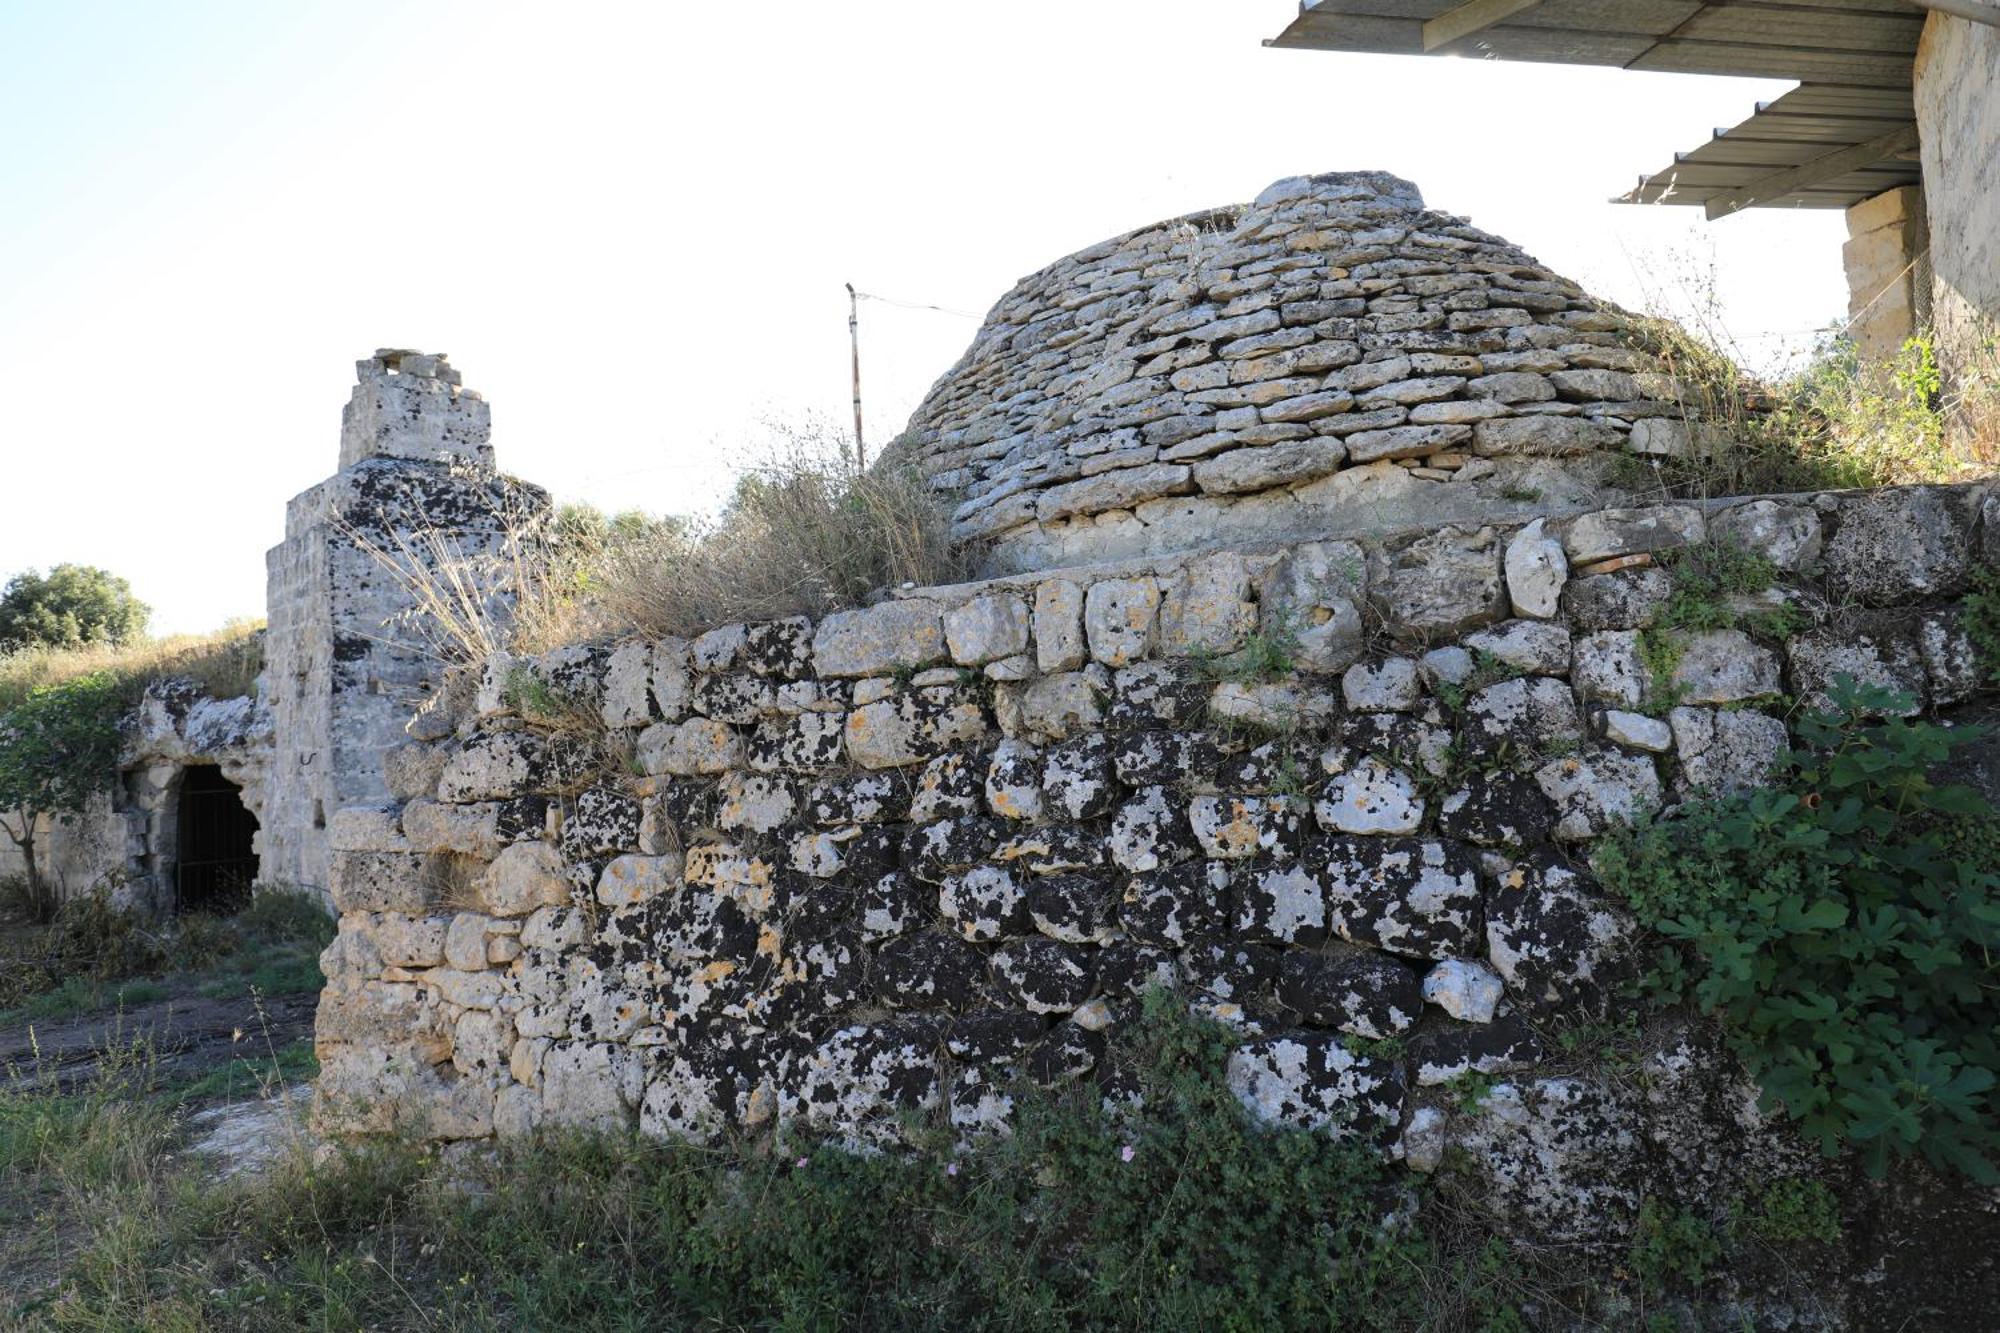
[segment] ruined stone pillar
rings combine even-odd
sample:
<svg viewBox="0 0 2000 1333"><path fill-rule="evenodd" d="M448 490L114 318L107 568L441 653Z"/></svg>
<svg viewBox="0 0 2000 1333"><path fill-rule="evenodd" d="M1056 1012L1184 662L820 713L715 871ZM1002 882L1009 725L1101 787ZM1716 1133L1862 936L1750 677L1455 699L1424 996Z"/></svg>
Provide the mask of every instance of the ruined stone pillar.
<svg viewBox="0 0 2000 1333"><path fill-rule="evenodd" d="M406 739L405 726L448 664L479 651L466 631L500 632L510 617L522 543L536 541L549 510L547 493L500 475L493 469L489 407L477 393L465 388L445 357L389 348L357 363L358 381L344 410L338 473L289 501L285 540L267 554L267 677L276 741L264 814L261 878L268 883L324 888L327 882L327 822L340 807L388 800L381 757Z"/></svg>
<svg viewBox="0 0 2000 1333"><path fill-rule="evenodd" d="M1864 362L1885 362L1894 359L1905 341L1928 323L1930 276L1925 258L1929 248L1929 233L1922 188L1908 185L1885 192L1846 210L1849 239L1842 250L1849 293L1849 335Z"/></svg>

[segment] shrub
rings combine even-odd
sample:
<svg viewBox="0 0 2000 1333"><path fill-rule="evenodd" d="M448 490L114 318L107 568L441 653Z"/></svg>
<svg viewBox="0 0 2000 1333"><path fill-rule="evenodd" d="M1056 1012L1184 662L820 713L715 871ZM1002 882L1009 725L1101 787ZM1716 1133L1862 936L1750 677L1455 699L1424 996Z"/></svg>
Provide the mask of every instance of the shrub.
<svg viewBox="0 0 2000 1333"><path fill-rule="evenodd" d="M46 921L54 914L56 891L42 876L36 841L37 827L43 819L73 820L91 796L109 785L114 773L121 701L116 679L101 673L40 689L0 715L0 831L13 841L23 856L29 903L36 919Z"/></svg>
<svg viewBox="0 0 2000 1333"><path fill-rule="evenodd" d="M1951 857L1957 828L1991 819L1987 804L1969 788L1933 784L1927 774L1979 733L1886 716L1908 705L1908 698L1843 678L1833 690L1834 712L1804 716L1797 729L1805 748L1788 756L1789 778L1768 788L1689 806L1678 817L1616 834L1601 845L1595 864L1604 881L1663 941L1645 985L1660 1002L1686 1002L1719 1020L1735 1052L1762 1085L1764 1106L1781 1108L1828 1155L1851 1144L1878 1176L1893 1158L1913 1152L1989 1184L1999 1179L1990 1156L2000 1145L2000 962L2000 876L1995 866Z"/></svg>
<svg viewBox="0 0 2000 1333"><path fill-rule="evenodd" d="M1865 364L1839 333L1824 334L1805 366L1770 386L1756 380L1716 347L1725 343L1711 313L1694 312L1690 328L1669 319L1638 319L1628 326L1628 340L1655 358L1679 387L1681 408L1696 445L1683 457L1646 459L1623 456L1614 480L1629 489L1685 498L1948 481L1976 466L1954 450L1949 435L1984 437L2000 424L2000 386L1981 380L1947 393L1939 371L1933 337L1927 330L1911 337L1888 365Z"/></svg>

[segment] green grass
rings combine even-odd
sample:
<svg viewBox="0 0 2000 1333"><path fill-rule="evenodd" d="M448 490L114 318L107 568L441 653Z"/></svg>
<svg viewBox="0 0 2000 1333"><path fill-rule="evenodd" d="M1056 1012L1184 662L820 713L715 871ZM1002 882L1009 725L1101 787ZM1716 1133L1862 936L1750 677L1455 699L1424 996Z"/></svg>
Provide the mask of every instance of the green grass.
<svg viewBox="0 0 2000 1333"><path fill-rule="evenodd" d="M311 1039L301 1039L271 1052L259 1051L237 1056L226 1064L179 1086L166 1088L163 1093L178 1104L194 1104L219 1100L232 1101L271 1090L275 1087L309 1081L317 1076L318 1066ZM255 1045L254 1036L248 1044Z"/></svg>
<svg viewBox="0 0 2000 1333"><path fill-rule="evenodd" d="M221 1000L257 993L276 995L315 992L323 985L316 958L331 940L336 925L311 895L266 888L235 917L191 915L160 928L89 899L71 903L41 943L9 967L8 985L0 993L13 1002L0 1009L0 1025L55 1020L108 1010L128 1009L181 994Z"/></svg>

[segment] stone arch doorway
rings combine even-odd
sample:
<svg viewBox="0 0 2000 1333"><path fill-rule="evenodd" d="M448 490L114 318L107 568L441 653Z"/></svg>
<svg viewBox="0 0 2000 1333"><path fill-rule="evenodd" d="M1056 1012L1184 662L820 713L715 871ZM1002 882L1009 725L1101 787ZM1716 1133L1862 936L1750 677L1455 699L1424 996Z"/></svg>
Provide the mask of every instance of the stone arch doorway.
<svg viewBox="0 0 2000 1333"><path fill-rule="evenodd" d="M243 802L241 789L227 778L217 765L191 765L184 770L176 803L176 843L173 879L176 912L203 911L221 914L236 912L248 903L259 866L254 842L259 822Z"/></svg>

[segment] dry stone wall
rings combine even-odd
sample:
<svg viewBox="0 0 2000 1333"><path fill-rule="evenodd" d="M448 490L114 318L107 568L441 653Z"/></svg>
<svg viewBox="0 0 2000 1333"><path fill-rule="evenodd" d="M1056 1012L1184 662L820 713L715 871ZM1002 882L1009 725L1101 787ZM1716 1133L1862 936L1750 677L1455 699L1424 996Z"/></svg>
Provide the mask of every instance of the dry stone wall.
<svg viewBox="0 0 2000 1333"><path fill-rule="evenodd" d="M1277 181L1246 208L1193 215L1109 239L1024 279L996 305L962 360L938 381L912 418L905 441L934 485L958 497L953 533L962 540L993 538L997 567L1026 570L1174 549L1321 532L1383 531L1426 523L1585 509L1606 503L1603 459L1622 451L1659 455L1691 447L1684 389L1624 340L1624 319L1508 242L1425 206L1415 185L1383 173L1337 173Z"/></svg>
<svg viewBox="0 0 2000 1333"><path fill-rule="evenodd" d="M1815 700L1843 672L1908 691L1917 707L1950 711L1982 684L1957 606L1979 562L2000 558L2000 494L1969 485L1667 506L1176 556L918 591L823 619L723 626L692 640L623 640L520 661L501 655L445 689L416 740L385 759L390 800L341 809L330 828L339 927L318 1022L321 1123L342 1132L406 1129L454 1141L578 1124L700 1139L789 1125L868 1145L895 1142L907 1113L942 1115L964 1135L1003 1131L1020 1086L1095 1079L1109 1102L1130 1091L1107 1051L1143 990L1165 985L1242 1034L1228 1077L1245 1107L1265 1121L1361 1136L1427 1170L1452 1146L1489 1177L1494 1205L1529 1233L1583 1241L1621 1234L1645 1191L1763 1169L1799 1150L1754 1114L1754 1093L1717 1053L1671 1033L1648 1047L1643 1080L1603 1079L1567 1061L1551 1034L1616 1011L1635 925L1592 879L1588 848L1610 825L1697 794L1761 782L1787 743L1787 700ZM1676 588L1674 550L1719 542L1763 555L1780 576L1747 610L1789 607L1798 630L1782 642L1745 628L1677 636L1671 678L1650 671L1644 645ZM1456 1114L1449 1084L1470 1072L1497 1080L1480 1116Z"/></svg>

